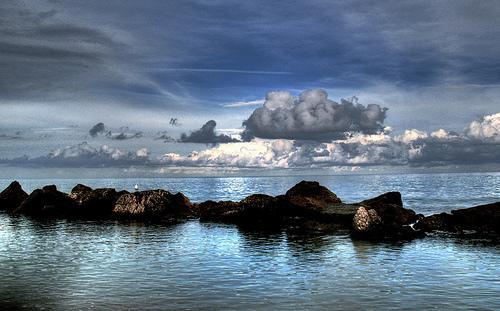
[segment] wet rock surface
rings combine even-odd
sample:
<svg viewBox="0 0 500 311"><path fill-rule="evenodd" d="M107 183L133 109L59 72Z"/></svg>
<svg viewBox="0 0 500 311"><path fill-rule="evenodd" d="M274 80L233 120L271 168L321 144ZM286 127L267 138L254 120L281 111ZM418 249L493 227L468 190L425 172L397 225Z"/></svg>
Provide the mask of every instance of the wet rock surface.
<svg viewBox="0 0 500 311"><path fill-rule="evenodd" d="M415 226L417 228L427 232L438 231L442 231L462 233L465 231L473 231L476 233L487 233L500 234L500 202L490 204L482 205L468 208L453 210L449 213L443 213L431 215L419 220Z"/></svg>
<svg viewBox="0 0 500 311"><path fill-rule="evenodd" d="M103 188L93 189L87 186L78 183L70 192L69 197L75 201L74 213L76 216L89 217L109 216L112 212L116 202L120 196L129 193L126 191L121 191L117 192L114 188Z"/></svg>
<svg viewBox="0 0 500 311"><path fill-rule="evenodd" d="M76 203L66 194L57 190L56 185L49 185L44 187L41 189L35 189L14 211L14 213L23 214L34 216L66 216L71 214Z"/></svg>
<svg viewBox="0 0 500 311"><path fill-rule="evenodd" d="M301 181L286 192L284 198L289 206L306 212L315 211L320 211L330 206L342 203L338 197L326 187L322 186L317 182L307 181Z"/></svg>
<svg viewBox="0 0 500 311"><path fill-rule="evenodd" d="M0 193L0 210L12 211L18 207L29 195L23 190L21 185L17 181L13 181L9 186Z"/></svg>
<svg viewBox="0 0 500 311"><path fill-rule="evenodd" d="M192 212L191 208L192 206L188 198L181 193L173 194L165 190L157 189L124 194L119 197L114 205L112 212L115 215L124 217L141 218L181 217L188 217Z"/></svg>
<svg viewBox="0 0 500 311"><path fill-rule="evenodd" d="M482 205L469 208L454 210L451 211L452 219L453 223L458 230L475 230L481 232L493 232L500 233L500 202L490 204Z"/></svg>

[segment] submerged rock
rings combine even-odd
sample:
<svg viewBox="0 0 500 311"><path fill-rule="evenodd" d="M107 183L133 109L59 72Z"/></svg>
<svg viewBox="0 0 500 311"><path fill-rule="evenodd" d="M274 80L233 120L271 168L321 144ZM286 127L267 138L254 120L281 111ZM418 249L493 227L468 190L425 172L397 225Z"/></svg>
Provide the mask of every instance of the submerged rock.
<svg viewBox="0 0 500 311"><path fill-rule="evenodd" d="M0 210L12 211L18 207L29 195L23 190L21 185L17 181L13 181L9 186L0 193Z"/></svg>
<svg viewBox="0 0 500 311"><path fill-rule="evenodd" d="M128 217L153 219L158 218L181 217L188 217L192 212L192 206L188 198L181 193L173 194L164 190L159 189L157 190L150 190L124 194L120 196L116 202L112 211L114 215Z"/></svg>
<svg viewBox="0 0 500 311"><path fill-rule="evenodd" d="M78 183L71 191L69 197L75 201L75 211L74 209L75 216L88 217L108 216L112 213L115 203L121 195L129 193L126 191L117 192L114 188L101 188L93 189L87 186Z"/></svg>
<svg viewBox="0 0 500 311"><path fill-rule="evenodd" d="M74 201L66 194L57 190L56 185L44 186L42 189L36 189L13 211L16 213L20 213L35 216L66 216L72 213L74 206Z"/></svg>

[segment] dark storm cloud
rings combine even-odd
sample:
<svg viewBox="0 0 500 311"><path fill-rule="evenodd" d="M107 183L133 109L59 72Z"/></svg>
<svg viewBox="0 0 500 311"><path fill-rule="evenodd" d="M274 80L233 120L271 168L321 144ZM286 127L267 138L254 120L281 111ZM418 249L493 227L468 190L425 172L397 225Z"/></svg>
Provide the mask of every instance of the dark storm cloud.
<svg viewBox="0 0 500 311"><path fill-rule="evenodd" d="M177 118L171 118L169 122L170 125L174 126L178 126L180 125Z"/></svg>
<svg viewBox="0 0 500 311"><path fill-rule="evenodd" d="M104 123L100 122L96 124L89 130L89 133L91 137L95 137L99 134L100 134L104 133L106 129Z"/></svg>
<svg viewBox="0 0 500 311"><path fill-rule="evenodd" d="M215 133L216 123L214 120L209 120L198 130L191 132L189 135L185 133L181 134L179 142L200 143L210 144L225 143L235 142L239 140L234 139L227 135L222 134L218 135Z"/></svg>
<svg viewBox="0 0 500 311"><path fill-rule="evenodd" d="M500 163L500 143L498 142L473 140L462 137L458 137L451 140L434 139L430 138L419 140L413 143L411 148L417 151L415 155L409 159L409 164L413 166L424 166L457 165L468 165L494 163Z"/></svg>
<svg viewBox="0 0 500 311"><path fill-rule="evenodd" d="M106 126L101 122L100 122L96 124L89 130L90 137L96 137L99 135L104 134L105 137L110 139L117 140L123 140L134 139L143 137L143 133L139 131L140 132L130 132L128 127L122 127L120 128L118 133L115 133L111 130L107 130Z"/></svg>
<svg viewBox="0 0 500 311"><path fill-rule="evenodd" d="M325 90L315 89L303 91L296 99L290 92L268 92L263 107L257 108L243 124L245 128L243 136L247 141L253 137L266 138L272 138L318 140L325 140L338 139L344 137L346 132L361 132L367 134L373 134L382 131L387 108L383 108L375 104L364 106L358 103L356 98L349 100L342 99L340 104L329 99Z"/></svg>
<svg viewBox="0 0 500 311"><path fill-rule="evenodd" d="M45 5L41 2L24 3L8 0L0 2L0 91L2 100L48 102L63 99L80 99L99 94L103 98L116 98L120 92L135 92L139 88L142 94L163 94L162 88L137 70L137 62L127 61L133 54L133 46L126 39L120 38L112 28L100 27L100 22L93 23L84 19L85 10L81 11L82 15L74 16L67 15L71 7L63 3ZM52 5L59 9L49 9Z"/></svg>
<svg viewBox="0 0 500 311"><path fill-rule="evenodd" d="M160 131L158 132L157 132L154 139L157 140L161 140L166 143L171 142L175 142L176 140L168 134L168 131Z"/></svg>
<svg viewBox="0 0 500 311"><path fill-rule="evenodd" d="M284 3L264 1L149 1L147 5L133 1L116 1L54 2L5 0L0 5L0 89L3 99L46 99L72 96L85 97L99 95L114 99L124 99L123 93L136 94L139 98L126 98L140 106L150 105L152 101L142 101L145 97L164 96L171 98L167 105L174 105L177 98L174 93L213 104L238 101L246 97L251 98L270 89L288 88L301 89L311 87L344 87L359 89L381 81L404 87L416 87L454 83L479 85L500 83L500 46L499 3L488 1L473 3L469 1L391 1L377 2L355 1L291 1Z"/></svg>
<svg viewBox="0 0 500 311"><path fill-rule="evenodd" d="M106 137L111 139L118 140L123 140L134 139L143 137L143 133L142 132L128 133L123 132L115 134L111 132L106 133Z"/></svg>
<svg viewBox="0 0 500 311"><path fill-rule="evenodd" d="M142 40L136 43L150 47L140 60L145 66L152 65L154 74L162 84L186 83L193 86L193 92L207 86L223 85L230 86L242 85L253 88L278 87L293 83L298 87L308 84L359 86L380 80L411 85L426 85L442 82L450 77L459 77L463 83L494 83L500 79L495 74L500 63L499 22L500 5L495 2L483 2L474 5L469 1L388 1L372 3L360 1L292 1L285 4L262 1L241 2L237 1L151 1L145 6L133 1L108 1L106 7L113 10L104 11L100 1L86 1L85 5L61 3L42 5L22 5L18 2L6 0L0 6L0 14L3 20L0 41L15 45L3 49L17 52L25 57L50 57L61 54L62 59L70 59L82 65L104 68L112 60L126 59L140 65L136 58L128 57L122 52L135 48L116 37L116 33L97 26L104 20L121 33L128 33ZM63 83L62 74L82 80L73 71L63 67L62 71L52 67L52 78ZM120 22L139 15L144 19L129 24ZM29 77L30 67L22 67L23 77ZM244 72L263 73L250 79ZM96 71L92 71L93 78L102 79ZM287 73L283 75L268 75L264 73Z"/></svg>

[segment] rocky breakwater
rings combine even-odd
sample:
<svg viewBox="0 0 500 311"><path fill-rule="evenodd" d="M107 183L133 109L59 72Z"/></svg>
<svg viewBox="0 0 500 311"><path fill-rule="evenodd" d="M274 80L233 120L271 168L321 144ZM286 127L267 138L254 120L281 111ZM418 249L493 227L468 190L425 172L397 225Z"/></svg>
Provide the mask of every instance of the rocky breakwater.
<svg viewBox="0 0 500 311"><path fill-rule="evenodd" d="M347 204L343 204L339 198L332 192L325 187L316 182L302 181L287 191L285 195L272 196L260 194L251 195L238 202L230 201L206 201L196 205L195 210L201 221L219 221L229 223L234 223L248 227L268 227L297 226L304 225L309 221L321 222L326 224L333 223L339 223L348 227L356 210L354 206Z"/></svg>
<svg viewBox="0 0 500 311"><path fill-rule="evenodd" d="M461 233L471 232L475 233L500 236L500 202L490 204L482 205L468 208L453 210L449 213L443 213L431 215L423 218L414 226L418 229L426 232L439 231L443 231Z"/></svg>
<svg viewBox="0 0 500 311"><path fill-rule="evenodd" d="M352 204L343 203L333 192L316 182L302 181L287 191L285 195L280 195L275 197L266 195L252 195L238 202L228 201L207 201L196 205L195 210L201 221L218 221L237 224L241 226L258 228L265 227L283 227L311 231L351 230L353 237L364 239L408 239L423 236L423 231L415 230L411 225L419 219L414 211L403 208L400 192L387 193L375 198Z"/></svg>
<svg viewBox="0 0 500 311"><path fill-rule="evenodd" d="M353 238L374 240L397 239L411 239L424 236L426 232L439 231L462 232L466 230L500 234L500 202L425 217L403 207L403 201L399 192L389 192L374 198L351 204L344 203L331 191L317 182L303 181L289 189L284 195L273 196L258 194L251 195L238 202L230 201L206 201L193 205L188 198L181 193L173 194L162 189L132 192L118 191L112 188L101 188L95 189L79 184L68 194L61 192L53 185L37 189L28 195L18 182L14 182L0 193L0 210L15 214L22 214L34 217L80 218L91 219L135 219L149 221L180 220L188 218L198 218L203 221L231 223L254 230L265 228L279 228L290 230L319 231L323 232L343 230L350 232Z"/></svg>
<svg viewBox="0 0 500 311"><path fill-rule="evenodd" d="M0 209L15 214L20 214L38 218L72 218L97 220L98 219L138 219L152 221L176 218L185 218L192 214L190 200L180 193L174 194L164 190L152 190L130 193L126 191L117 191L112 188L103 188L93 189L87 186L79 184L73 188L69 194L59 191L55 185L50 185L34 190L29 196L16 181L14 182L0 194Z"/></svg>

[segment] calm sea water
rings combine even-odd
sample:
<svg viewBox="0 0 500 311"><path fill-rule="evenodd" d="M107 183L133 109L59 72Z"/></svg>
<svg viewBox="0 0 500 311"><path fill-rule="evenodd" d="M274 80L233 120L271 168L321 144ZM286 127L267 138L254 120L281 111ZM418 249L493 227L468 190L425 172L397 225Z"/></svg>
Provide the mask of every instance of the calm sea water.
<svg viewBox="0 0 500 311"><path fill-rule="evenodd" d="M500 246L477 240L460 240L453 237L434 236L406 243L376 243L353 241L346 235L300 235L287 232L246 232L234 226L190 221L170 226L109 222L40 221L0 214L0 309L23 307L27 309L183 309L297 309L373 309L500 309ZM500 200L500 174L481 174L378 175L322 176L314 178L331 189L345 201L354 202L391 190L401 190L406 206L426 214ZM62 191L69 191L78 181L96 187L109 186L130 190L137 182L142 189L159 188L183 192L194 201L209 199L240 199L252 193L281 194L302 178L298 177L263 177L259 178L208 178L65 180L20 180L27 191L54 182ZM10 181L0 179L0 188L5 187Z"/></svg>

